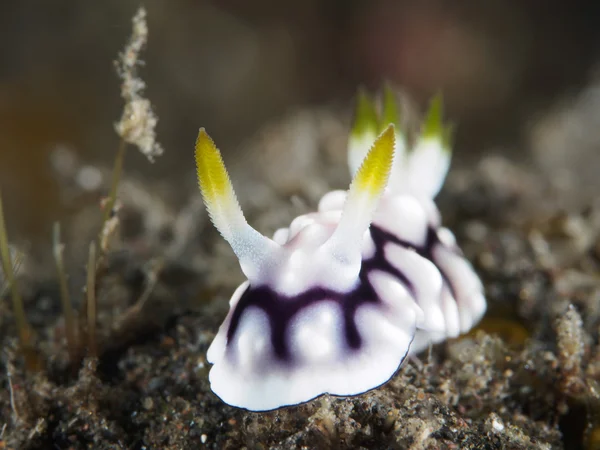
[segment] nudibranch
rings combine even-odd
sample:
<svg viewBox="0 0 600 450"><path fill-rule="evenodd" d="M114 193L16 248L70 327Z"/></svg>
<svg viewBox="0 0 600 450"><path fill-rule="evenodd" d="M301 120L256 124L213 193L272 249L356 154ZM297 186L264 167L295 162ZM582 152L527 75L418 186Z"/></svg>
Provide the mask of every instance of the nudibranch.
<svg viewBox="0 0 600 450"><path fill-rule="evenodd" d="M364 93L359 93L355 118L348 145L349 164L353 179L348 191L332 191L322 198L316 212L296 217L289 227L277 230L272 239L264 236L248 224L240 207L219 151L203 128L199 132L195 152L200 189L212 222L232 248L247 279L232 295L229 312L208 350L207 359L212 365L209 376L212 391L228 404L254 411L264 411L305 402L326 393L341 396L358 395L386 383L397 371L409 352L419 352L433 343L467 332L484 314L486 306L482 283L457 246L453 234L441 225L440 215L433 199L441 187L450 163L449 128L442 123L441 98L434 98L418 136L410 147L401 127L395 95L387 88L380 108Z"/></svg>

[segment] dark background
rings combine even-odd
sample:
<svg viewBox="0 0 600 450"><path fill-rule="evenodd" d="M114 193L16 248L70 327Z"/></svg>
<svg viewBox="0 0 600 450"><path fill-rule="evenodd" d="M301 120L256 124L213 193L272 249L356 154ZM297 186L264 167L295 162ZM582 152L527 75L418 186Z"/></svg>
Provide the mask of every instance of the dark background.
<svg viewBox="0 0 600 450"><path fill-rule="evenodd" d="M593 90L598 56L600 4L593 1L567 2L563 0L467 2L463 1L319 0L290 1L260 0L147 0L150 38L141 73L148 85L147 92L159 117L158 134L166 152L153 166L135 151L128 152L126 170L152 183L166 183L181 191L182 200L189 197L195 184L191 154L197 128L204 125L227 154L232 154L265 124L295 109L334 104L349 108L357 85L376 89L384 78L404 87L421 105L435 92L444 90L448 115L459 124L456 151L460 158L475 158L483 152L499 151L528 161L533 153L542 166L548 157L560 161L576 161L578 143L566 131L554 138L552 132L565 129L563 111L580 110L583 100L585 125L570 131L590 148L582 162L595 178L596 142L592 121L600 107ZM131 19L140 3L132 1L1 0L0 9L0 183L7 206L11 234L25 240L48 240L51 223L68 215L48 164L49 153L58 145L68 145L86 162L109 167L119 144L112 125L119 119L122 103L113 63L131 31ZM556 149L547 151L538 142L555 143Z"/></svg>

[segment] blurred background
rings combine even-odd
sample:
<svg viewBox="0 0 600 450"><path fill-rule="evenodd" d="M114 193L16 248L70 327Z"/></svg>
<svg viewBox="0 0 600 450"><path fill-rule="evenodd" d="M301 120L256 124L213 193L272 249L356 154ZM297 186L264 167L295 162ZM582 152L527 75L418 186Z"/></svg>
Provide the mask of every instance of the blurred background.
<svg viewBox="0 0 600 450"><path fill-rule="evenodd" d="M494 152L537 165L562 183L599 186L597 148L600 144L600 91L597 84L600 36L600 2L551 0L464 2L460 1L324 0L283 1L269 0L147 0L149 40L140 74L147 84L146 93L159 117L158 136L166 152L152 165L136 151L128 152L125 172L151 185L171 188L171 201L184 203L196 192L191 150L199 126L205 126L231 160L247 141L266 125L291 112L330 106L349 113L358 84L375 90L385 78L404 88L420 106L434 93L443 90L449 117L458 124L456 151L458 161L475 161L485 153ZM119 141L112 127L121 115L122 102L113 63L131 32L131 19L141 2L125 0L82 1L64 0L1 0L0 5L0 184L5 200L11 235L31 243L48 245L52 221L69 217L78 206L66 202L52 167L66 162L55 155L75 155L83 164L110 169Z"/></svg>

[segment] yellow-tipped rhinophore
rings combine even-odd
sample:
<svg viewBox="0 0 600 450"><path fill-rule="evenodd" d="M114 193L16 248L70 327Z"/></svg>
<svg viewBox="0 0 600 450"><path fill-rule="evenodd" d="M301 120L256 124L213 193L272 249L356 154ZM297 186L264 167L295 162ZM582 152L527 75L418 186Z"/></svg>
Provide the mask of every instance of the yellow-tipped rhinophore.
<svg viewBox="0 0 600 450"><path fill-rule="evenodd" d="M379 120L374 101L369 96L365 89L359 88L357 95L352 127L351 132L351 136L360 139L367 134L369 136L374 135L378 132L379 124L378 125Z"/></svg>
<svg viewBox="0 0 600 450"><path fill-rule="evenodd" d="M232 239L232 228L242 226L246 223L220 153L213 141L202 127L199 132L195 147L195 156L199 186L207 209L213 223L226 240Z"/></svg>
<svg viewBox="0 0 600 450"><path fill-rule="evenodd" d="M395 127L389 124L374 143L355 176L350 188L350 192L366 193L371 196L376 197L380 195L386 187L389 175L393 162L394 156L395 134Z"/></svg>
<svg viewBox="0 0 600 450"><path fill-rule="evenodd" d="M401 119L400 112L398 107L396 95L390 83L385 83L383 90L382 113L379 122L378 132L382 132L389 124L395 125L397 133L400 133Z"/></svg>
<svg viewBox="0 0 600 450"><path fill-rule="evenodd" d="M421 132L408 156L405 167L404 185L411 194L428 198L434 198L441 188L450 165L453 126L443 123L443 103L441 94L437 94L432 100L422 125Z"/></svg>
<svg viewBox="0 0 600 450"><path fill-rule="evenodd" d="M354 117L348 143L348 161L351 174L356 174L370 148L378 135L390 125L394 125L396 134L396 158L395 167L391 170L399 175L393 176L391 183L396 182L395 178L399 178L406 151L405 137L401 128L401 115L395 91L390 83L386 83L380 96L376 99L371 98L367 92L362 88L358 90Z"/></svg>
<svg viewBox="0 0 600 450"><path fill-rule="evenodd" d="M375 104L366 91L361 88L357 93L355 110L350 134L348 144L348 162L351 174L356 173L373 142L379 132L379 119Z"/></svg>
<svg viewBox="0 0 600 450"><path fill-rule="evenodd" d="M220 153L212 140L203 128L201 128L196 142L195 153L199 186L209 215L214 225L231 246L239 260L241 268L250 281L255 281L260 275L262 268L277 255L280 246L270 239L262 235L248 224L240 207Z"/></svg>
<svg viewBox="0 0 600 450"><path fill-rule="evenodd" d="M356 270L360 270L361 252L363 237L370 224L379 203L379 199L383 194L387 185L394 159L395 147L395 127L391 123L377 138L364 159L350 186L340 222L331 237L323 247L332 252L340 261L356 265Z"/></svg>
<svg viewBox="0 0 600 450"><path fill-rule="evenodd" d="M443 101L442 94L438 93L431 101L430 105L423 124L420 136L421 140L434 140L438 142L444 152L451 152L452 140L454 129L453 125L449 124L444 124L443 119Z"/></svg>
<svg viewBox="0 0 600 450"><path fill-rule="evenodd" d="M399 108L397 95L391 83L385 82L382 93L382 111L379 123L379 132L383 131L388 125L393 124L395 127L395 153L393 165L388 183L390 189L397 191L401 190L405 182L404 167L406 163L407 151L407 147L406 138L402 130L401 108Z"/></svg>

